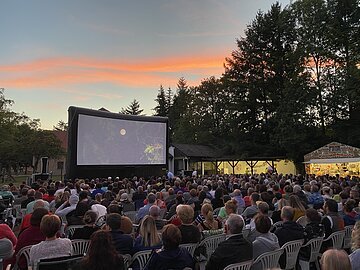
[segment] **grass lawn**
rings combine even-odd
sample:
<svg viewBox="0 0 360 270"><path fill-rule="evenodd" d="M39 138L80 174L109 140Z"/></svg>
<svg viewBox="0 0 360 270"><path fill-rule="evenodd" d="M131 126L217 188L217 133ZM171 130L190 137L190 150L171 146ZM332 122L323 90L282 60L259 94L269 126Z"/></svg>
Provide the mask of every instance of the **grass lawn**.
<svg viewBox="0 0 360 270"><path fill-rule="evenodd" d="M9 180L5 180L5 182L1 182L1 185L6 184L12 183L18 186L24 182L26 182L27 178L32 176L30 175L13 175L13 176L15 179L15 181L14 181L10 179ZM53 175L52 178L55 181L59 181L61 177L60 175Z"/></svg>

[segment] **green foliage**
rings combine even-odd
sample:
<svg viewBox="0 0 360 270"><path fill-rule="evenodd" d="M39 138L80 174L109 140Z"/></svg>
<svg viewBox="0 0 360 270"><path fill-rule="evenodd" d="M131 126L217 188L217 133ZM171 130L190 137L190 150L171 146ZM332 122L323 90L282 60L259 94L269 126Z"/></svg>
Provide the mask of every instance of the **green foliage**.
<svg viewBox="0 0 360 270"><path fill-rule="evenodd" d="M60 131L67 131L68 129L68 124L65 122L61 120L56 124L58 125L54 126L53 125L53 130Z"/></svg>
<svg viewBox="0 0 360 270"><path fill-rule="evenodd" d="M141 115L143 111L143 109L140 109L140 104L135 98L130 104L128 107L124 108L122 108L120 113L124 114L133 115Z"/></svg>

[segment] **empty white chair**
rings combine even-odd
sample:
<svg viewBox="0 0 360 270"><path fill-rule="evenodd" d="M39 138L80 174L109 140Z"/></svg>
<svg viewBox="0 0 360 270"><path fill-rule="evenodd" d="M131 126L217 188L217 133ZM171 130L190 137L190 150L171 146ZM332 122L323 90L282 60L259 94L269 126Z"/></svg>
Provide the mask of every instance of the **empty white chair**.
<svg viewBox="0 0 360 270"><path fill-rule="evenodd" d="M144 269L145 266L147 262L151 255L152 250L146 250L144 251L140 251L134 254L132 260L133 264L136 261L138 261L140 269Z"/></svg>
<svg viewBox="0 0 360 270"><path fill-rule="evenodd" d="M224 270L250 270L251 267L253 262L252 260L248 261L247 261L239 263L231 264L224 268Z"/></svg>
<svg viewBox="0 0 360 270"><path fill-rule="evenodd" d="M90 240L78 239L70 241L72 242L72 255L84 255L88 252L90 245Z"/></svg>
<svg viewBox="0 0 360 270"><path fill-rule="evenodd" d="M345 232L344 238L343 249L350 249L351 247L351 238L352 230L354 226L353 225L349 225L344 228Z"/></svg>
<svg viewBox="0 0 360 270"><path fill-rule="evenodd" d="M252 265L261 264L261 269L266 269L277 268L279 264L279 259L282 253L283 253L283 249L277 249L277 250L269 252L264 253L255 259L254 264Z"/></svg>
<svg viewBox="0 0 360 270"><path fill-rule="evenodd" d="M302 270L309 270L310 268L310 263L315 263L316 269L319 270L320 270L320 268L318 260L319 254L323 240L322 236L318 238L315 238L310 240L304 245L301 247L304 248L310 247L310 257L308 261L306 261L300 258L299 263L300 265Z"/></svg>
<svg viewBox="0 0 360 270"><path fill-rule="evenodd" d="M284 269L288 270L289 269L295 269L299 252L304 240L302 239L300 240L296 240L285 243L281 248L284 250L286 257L286 264Z"/></svg>
<svg viewBox="0 0 360 270"><path fill-rule="evenodd" d="M189 243L187 244L182 244L178 246L184 248L191 254L192 258L194 255L194 253L198 245L197 243Z"/></svg>

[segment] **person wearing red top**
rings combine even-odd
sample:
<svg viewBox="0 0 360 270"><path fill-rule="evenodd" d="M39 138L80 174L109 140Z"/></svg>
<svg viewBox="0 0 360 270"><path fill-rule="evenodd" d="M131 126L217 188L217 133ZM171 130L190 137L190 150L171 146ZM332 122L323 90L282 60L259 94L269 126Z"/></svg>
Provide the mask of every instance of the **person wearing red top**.
<svg viewBox="0 0 360 270"><path fill-rule="evenodd" d="M26 214L23 218L22 222L20 226L20 233L25 230L25 229L30 227L31 224L30 221L32 214L31 212L30 214ZM39 200L35 202L33 210L40 208L45 208L45 206L44 202L45 201Z"/></svg>
<svg viewBox="0 0 360 270"><path fill-rule="evenodd" d="M43 200L44 200L50 203L55 199L55 191L54 189L50 189L49 188L48 193L43 194Z"/></svg>
<svg viewBox="0 0 360 270"><path fill-rule="evenodd" d="M38 208L36 209L35 209L31 216L30 221L30 227L29 227L19 234L18 239L18 240L12 260L12 265L15 264L16 258L16 256L23 247L30 245L34 245L40 243L40 242L45 240L45 236L40 230L40 225L42 217L48 214L48 210L44 208ZM26 260L24 256L23 256L19 258L18 267L22 270L22 269L26 270L27 268L27 264Z"/></svg>
<svg viewBox="0 0 360 270"><path fill-rule="evenodd" d="M13 246L14 249L17 243L17 239L10 227L6 224L0 224L0 239L6 238L10 240L12 242ZM3 268L4 270L6 266L11 263L11 260L9 259L5 259L3 262Z"/></svg>

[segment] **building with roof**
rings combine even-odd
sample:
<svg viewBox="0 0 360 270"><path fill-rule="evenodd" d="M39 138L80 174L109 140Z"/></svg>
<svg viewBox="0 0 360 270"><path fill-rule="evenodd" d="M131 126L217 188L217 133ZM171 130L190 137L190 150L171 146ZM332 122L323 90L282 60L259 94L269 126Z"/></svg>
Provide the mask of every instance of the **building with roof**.
<svg viewBox="0 0 360 270"><path fill-rule="evenodd" d="M323 175L327 174L331 175L350 176L360 176L360 149L358 148L336 142L332 142L312 152L305 155L304 158L305 169L308 174Z"/></svg>

